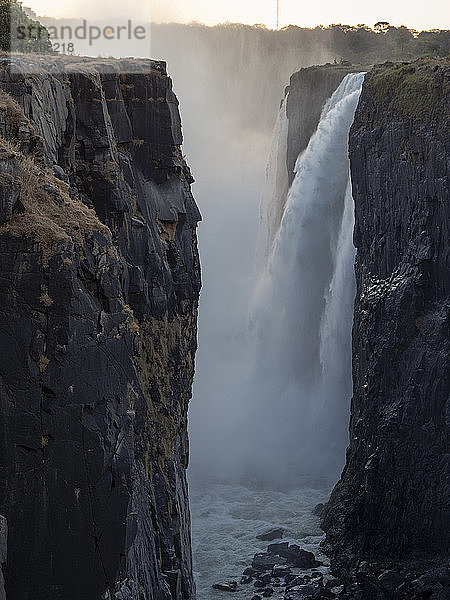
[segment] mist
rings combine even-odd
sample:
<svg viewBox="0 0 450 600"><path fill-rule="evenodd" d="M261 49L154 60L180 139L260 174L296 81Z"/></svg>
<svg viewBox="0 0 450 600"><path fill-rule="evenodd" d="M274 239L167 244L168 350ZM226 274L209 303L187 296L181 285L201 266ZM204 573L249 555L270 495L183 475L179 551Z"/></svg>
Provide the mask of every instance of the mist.
<svg viewBox="0 0 450 600"><path fill-rule="evenodd" d="M191 480L246 481L283 485L281 473L275 469L276 463L285 460L283 443L277 447L273 436L267 438L268 428L255 426L262 414L258 402L259 387L250 383L254 357L254 344L249 325L250 302L256 283L256 247L259 206L274 127L280 103L291 74L302 67L329 60L332 56L320 46L300 53L294 48L287 49L281 41L274 52L265 42L267 31L243 27L204 28L197 26L160 25L152 27L152 56L166 59L179 98L184 134L184 150L197 182L194 186L194 194L203 216L199 231L199 239L204 284L199 313L199 344L194 392L190 410ZM285 413L287 423L299 418L297 409ZM270 455L271 459L265 474L263 464ZM269 452L261 453L261 444L271 448ZM270 424L270 414L264 413L265 422ZM279 431L280 436L287 434L285 428Z"/></svg>
<svg viewBox="0 0 450 600"><path fill-rule="evenodd" d="M151 26L152 57L166 60L179 101L184 133L184 150L196 180L194 194L203 216L199 238L204 283L199 312L199 341L193 399L190 406L191 482L234 482L283 488L311 479L331 483L337 480L345 460L351 389L352 259L339 265L349 283L339 308L346 313L330 319L330 309L314 317L314 303L321 303L331 284L329 268L335 257L312 267L325 277L314 296L303 302L293 289L288 296L289 274L269 291L261 292L261 270L269 257L270 242L258 240L260 201L262 220L271 220L270 211L277 212L271 234L273 239L280 224L287 191L287 179L269 173L283 166L283 141L277 117L291 74L303 67L344 59L360 62L382 60L385 54L417 52L427 39L410 36L411 48L400 38L404 30L382 39L370 29L339 27L308 29L290 27L277 33L264 27L233 24L211 27L199 25L162 24ZM340 337L340 346L330 344L338 359L324 357L326 343L317 341L328 321L330 337ZM278 311L292 313L283 323L267 322ZM316 332L305 334L300 328L316 318ZM328 369L328 377L317 383L317 369ZM277 260L280 275L289 256ZM280 368L290 362L294 375ZM290 247L298 260L299 246ZM315 403L323 408L313 411Z"/></svg>
<svg viewBox="0 0 450 600"><path fill-rule="evenodd" d="M69 328L65 337L81 337L76 352L107 344L104 374L115 373L117 392L107 394L108 380L99 378L98 393L62 407L63 429L69 416L77 426L68 437L79 445L84 468L66 471L53 436L54 392L48 387L64 347L47 348L42 321L55 338L47 284L39 287L41 310L30 311L38 342L27 345L25 357L41 398L27 424L31 446L16 443L12 467L43 466L33 484L44 512L28 505L29 523L40 534L31 547L32 556L51 539L56 520L56 540L74 537L74 557L95 558L97 596L208 599L232 592L235 599L318 597L413 594L430 575L399 568L397 549L418 536L427 544L426 525L442 519L437 498L413 507L404 491L420 489L420 476L404 487L417 462L442 465L432 439L442 433L437 409L424 436L416 434L429 411L419 394L440 391L418 366L442 364L441 343L427 356L424 343L441 340L441 308L425 313L436 300L440 259L432 266L430 256L446 254L424 230L418 243L413 237L432 216L439 231L443 120L450 31L415 31L379 20L373 29L363 24L270 29L263 25L156 23L160 20L184 20L196 4L211 17L234 7L209 3L155 2L150 16L148 1L138 0L131 8L119 2L68 2L52 16L40 19L47 29L11 23L5 37L47 54L36 59L3 60L21 69L3 73L3 87L18 97L46 136L57 132L54 172L58 178L67 172L75 208L87 193L119 245L103 271L99 222L75 237L64 278L77 293L87 286L90 321ZM6 135L3 228L9 239L29 202L24 173ZM39 178L43 178L40 144L12 102L4 99L5 128L27 151ZM17 495L12 494L0 516L0 560L6 559L6 524L12 534L20 589L21 541L17 534ZM60 577L71 582L74 574L48 550L33 572L58 594ZM25 436L6 395L12 442ZM358 294L356 306L354 190L358 203ZM53 198L54 184L37 198L36 219ZM199 276L197 246L200 251L203 286L198 314L198 351L195 344ZM10 297L17 298L26 261L20 258ZM402 259L404 244L420 249L419 261ZM203 218L197 230L198 213L192 204L188 164L195 179L192 191ZM414 210L398 219L399 207L409 193ZM398 399L394 365L405 371ZM415 170L406 168L420 150L425 157ZM179 119L173 104L178 98L183 134L180 158ZM94 257L83 270L83 243ZM146 59L141 66L127 56L165 61L167 68ZM395 561L393 570L383 558L385 550ZM350 136L364 80L364 95ZM396 226L389 242L384 224ZM441 583L431 575L429 594ZM355 386L349 444L349 422L354 380ZM359 235L368 223L375 236ZM42 271L53 274L56 257ZM135 298L137 289L145 290L145 302ZM433 449L421 456L420 441ZM424 293L426 279L437 289ZM75 57L61 60L51 50ZM46 492L63 489L61 499ZM188 404L195 356L192 399ZM4 580L0 563L0 600ZM358 568L349 570L343 556ZM399 513L409 536L399 526ZM90 196L99 181L99 195ZM299 73L300 68L324 65Z"/></svg>
<svg viewBox="0 0 450 600"><path fill-rule="evenodd" d="M196 181L192 190L204 218L198 232L204 282L199 313L199 339L193 397L190 410L191 482L235 482L282 487L297 485L303 476L335 482L344 463L351 391L349 381L350 342L347 329L344 377L339 385L341 402L330 403L327 399L332 393L312 382L323 352L314 336L306 335L306 343L291 340L314 313L314 307L305 301L301 309L293 292L290 298L260 284L270 258L271 246L281 222L287 194L287 175L283 174L286 122L276 121L291 75L302 67L343 60L366 65L392 58L410 59L431 48L445 54L450 46L449 31L414 33L404 27L392 28L382 35L364 26L341 25L308 29L291 26L277 32L262 26L231 24L209 27L199 24L146 24L147 34L143 40L129 39L120 44L99 38L91 48L87 41L77 41L76 52L80 54L150 57L166 61L179 102L184 134L183 150ZM291 311L291 316L302 309L301 319L269 324L268 313ZM306 363L310 360L311 382L305 381L305 364L291 363L295 376L279 368L295 358ZM169 3L161 14L153 13L152 18L178 18L176 3ZM322 431L313 444L306 441L306 431L314 426ZM331 282L327 280L312 301L320 302ZM310 412L314 399L329 410ZM105 16L109 24L122 23L114 13ZM48 27L62 22L49 18L42 20ZM138 11L132 24L137 25L144 16ZM342 363L332 365L328 360L329 369L342 370ZM332 388L338 378L336 372L331 380ZM283 260L276 267L282 273ZM73 27L79 20L69 20ZM301 385L297 380L303 372Z"/></svg>

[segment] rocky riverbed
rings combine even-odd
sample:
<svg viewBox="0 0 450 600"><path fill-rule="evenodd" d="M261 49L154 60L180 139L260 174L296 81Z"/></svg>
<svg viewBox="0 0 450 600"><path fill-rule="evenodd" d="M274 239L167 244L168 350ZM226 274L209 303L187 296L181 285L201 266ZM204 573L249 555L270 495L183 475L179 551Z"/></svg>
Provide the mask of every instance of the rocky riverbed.
<svg viewBox="0 0 450 600"><path fill-rule="evenodd" d="M254 570L252 557L266 555L268 547L279 542L298 546L315 555L317 560L325 564L314 569L322 574L326 581L328 570L327 559L320 551L319 546L324 534L320 529L320 518L312 513L314 508L319 502L326 501L330 489L319 482L305 482L304 487L290 490L271 490L235 484L191 485L191 501L194 565L198 600L249 600L256 595L262 596L266 588L272 587L274 599L284 599L286 589L284 576L312 574L312 570L305 572L296 567L290 566L290 574L278 572L280 585L254 587L258 577L242 574L249 568ZM282 539L261 539L266 533L276 528L282 529ZM236 582L234 593L224 590L213 589L212 585ZM277 557L275 563L283 567L283 557ZM258 571L262 577L273 571Z"/></svg>
<svg viewBox="0 0 450 600"><path fill-rule="evenodd" d="M193 524L193 540L195 575L198 600L262 600L267 597L276 600L445 600L449 597L450 574L445 562L375 562L361 561L357 564L349 564L347 570L336 576L330 570L329 561L319 548L323 537L320 527L321 509L317 505L327 500L328 488L311 486L287 491L264 490L249 486L225 484L191 485L191 505Z"/></svg>
<svg viewBox="0 0 450 600"><path fill-rule="evenodd" d="M212 589L235 594L241 588L247 588L246 599L251 600L262 600L266 598L276 598L284 600L395 600L445 600L449 598L450 570L446 565L405 563L389 564L362 562L355 568L349 568L346 574L335 579L326 564L317 560L313 553L288 542L277 542L269 545L266 553L256 553L253 558L252 565L244 570L239 581L230 581L214 584Z"/></svg>

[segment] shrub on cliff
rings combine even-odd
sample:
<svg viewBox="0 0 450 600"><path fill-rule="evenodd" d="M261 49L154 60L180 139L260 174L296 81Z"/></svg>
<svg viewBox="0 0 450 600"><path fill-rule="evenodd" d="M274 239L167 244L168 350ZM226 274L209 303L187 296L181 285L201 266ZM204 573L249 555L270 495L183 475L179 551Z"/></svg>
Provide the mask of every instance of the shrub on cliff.
<svg viewBox="0 0 450 600"><path fill-rule="evenodd" d="M28 53L32 52L37 53L53 53L50 37L48 32L39 21L34 20L28 16L20 4L15 0L0 0L0 49L7 52L14 51Z"/></svg>

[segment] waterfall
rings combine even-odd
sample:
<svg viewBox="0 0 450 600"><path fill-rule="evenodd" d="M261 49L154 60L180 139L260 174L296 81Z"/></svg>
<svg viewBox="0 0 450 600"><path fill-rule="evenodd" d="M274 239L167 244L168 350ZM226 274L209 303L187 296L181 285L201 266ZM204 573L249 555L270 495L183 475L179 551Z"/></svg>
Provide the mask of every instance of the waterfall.
<svg viewBox="0 0 450 600"><path fill-rule="evenodd" d="M287 97L282 101L273 133L271 146L267 163L265 183L261 198L259 214L259 223L256 258L258 271L264 267L270 254L272 245L276 234L279 228L289 188L289 181L286 161L288 145L288 121L286 111Z"/></svg>
<svg viewBox="0 0 450 600"><path fill-rule="evenodd" d="M263 198L260 222L264 229L260 236L267 242L260 245L259 251L268 254L254 294L251 321L255 339L255 364L251 375L253 390L247 404L252 415L251 440L257 439L253 468L258 462L262 471L256 475L263 478L268 469L280 477L302 474L336 478L345 461L349 408L352 391L351 356L351 337L355 288L354 267L355 251L352 241L354 217L348 154L348 137L361 90L364 73L347 75L324 107L319 124L306 149L297 160L294 180L286 199L282 188L273 189L273 182L279 180L280 156L270 157L275 166L268 168L268 195L272 197L272 203ZM274 143L285 156L285 125L282 105L277 134L279 138ZM267 243L273 233L269 227L280 208L280 202L285 208L273 242Z"/></svg>

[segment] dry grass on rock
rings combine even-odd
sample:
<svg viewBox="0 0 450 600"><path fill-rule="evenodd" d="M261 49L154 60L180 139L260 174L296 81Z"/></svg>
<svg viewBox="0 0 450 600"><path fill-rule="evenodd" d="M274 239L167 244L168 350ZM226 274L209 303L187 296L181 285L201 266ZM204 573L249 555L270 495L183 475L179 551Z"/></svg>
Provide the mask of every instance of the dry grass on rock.
<svg viewBox="0 0 450 600"><path fill-rule="evenodd" d="M54 244L61 242L65 244L76 243L82 248L85 233L97 231L106 235L111 235L109 229L99 221L94 211L80 202L69 197L67 184L58 179L48 170L37 164L32 156L23 155L8 141L0 138L0 160L15 160L18 164L18 174L16 178L21 186L20 196L21 212L15 212L9 222L0 226L0 233L7 232L15 236L22 236L31 237L39 243L42 249L43 259L46 264L52 254Z"/></svg>

